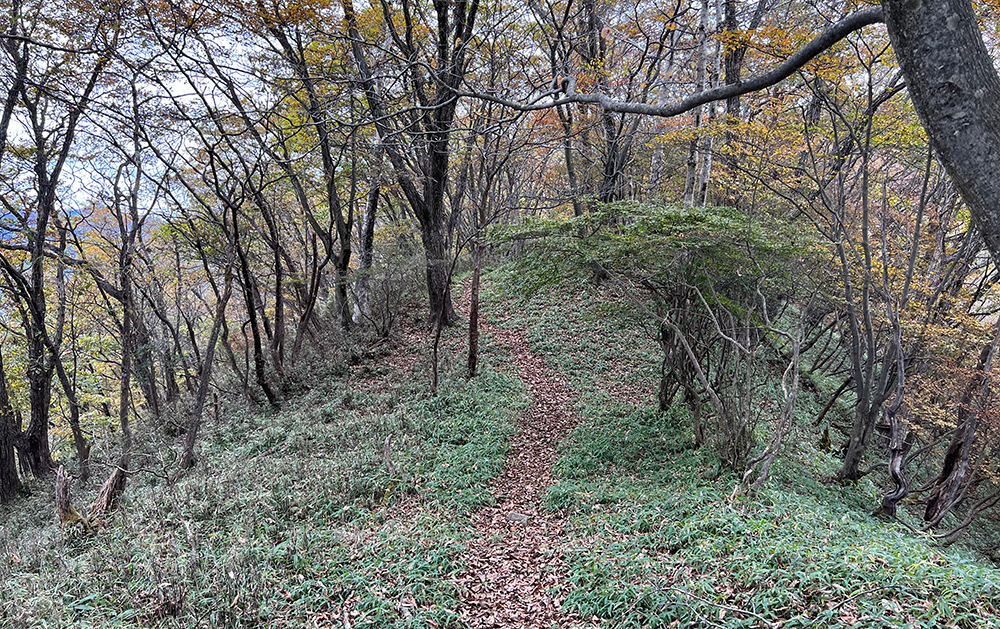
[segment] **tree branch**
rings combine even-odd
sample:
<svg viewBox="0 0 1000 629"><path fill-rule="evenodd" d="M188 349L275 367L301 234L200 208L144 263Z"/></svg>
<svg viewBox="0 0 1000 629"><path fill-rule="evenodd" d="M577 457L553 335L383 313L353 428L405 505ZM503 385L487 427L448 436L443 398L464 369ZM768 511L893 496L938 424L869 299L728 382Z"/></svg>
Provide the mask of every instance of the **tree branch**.
<svg viewBox="0 0 1000 629"><path fill-rule="evenodd" d="M785 79L850 34L867 26L884 22L882 7L870 7L856 12L835 23L773 69L761 75L694 94L677 102L663 105L620 101L603 94L575 93L573 80L568 81L565 97L546 100L548 96L558 95L558 90L547 92L526 103L506 99L490 94L471 92L460 92L456 95L494 102L518 111L537 111L573 103L596 105L607 111L666 117L674 117L704 104L762 90L774 85Z"/></svg>

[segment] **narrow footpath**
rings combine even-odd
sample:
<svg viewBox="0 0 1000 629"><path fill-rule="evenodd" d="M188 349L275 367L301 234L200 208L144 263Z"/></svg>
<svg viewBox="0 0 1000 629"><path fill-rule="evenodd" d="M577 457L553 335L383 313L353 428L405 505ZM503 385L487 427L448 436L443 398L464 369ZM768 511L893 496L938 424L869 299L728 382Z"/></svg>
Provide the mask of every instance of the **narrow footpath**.
<svg viewBox="0 0 1000 629"><path fill-rule="evenodd" d="M532 401L528 410L520 419L519 432L512 437L510 453L506 465L492 488L497 503L476 513L473 521L478 535L469 542L469 554L464 558L469 569L456 576L466 604L462 619L470 628L523 628L580 627L585 624L579 617L561 613L560 607L571 586L561 554L566 520L562 515L546 511L542 504L546 488L554 482L552 469L557 457L556 446L576 423L569 387L530 348L521 332L500 329L480 322L481 331L493 336L496 343L508 349L513 357L517 375L528 387ZM468 304L466 290L461 305Z"/></svg>

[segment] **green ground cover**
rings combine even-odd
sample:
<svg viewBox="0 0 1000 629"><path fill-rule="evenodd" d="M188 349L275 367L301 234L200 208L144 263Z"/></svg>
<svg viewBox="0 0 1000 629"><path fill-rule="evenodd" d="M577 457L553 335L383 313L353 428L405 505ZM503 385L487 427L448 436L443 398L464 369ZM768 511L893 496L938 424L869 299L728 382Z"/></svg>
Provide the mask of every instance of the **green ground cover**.
<svg viewBox="0 0 1000 629"><path fill-rule="evenodd" d="M175 483L166 483L153 458L132 478L122 506L95 537L60 530L53 515L50 484L33 482L33 495L0 512L0 627L342 627L345 607L352 627L460 627L458 592L450 577L462 569L471 513L491 500L487 485L499 472L516 419L528 404L526 389L507 369L508 355L485 335L483 376L467 383L461 374L463 326L446 331L444 381L438 397L428 395L427 344L398 342L394 360L382 355L330 370L278 414L262 415L232 408L207 426L197 470ZM738 479L722 469L711 451L691 448L685 412L680 406L661 413L655 403L659 348L642 332L627 301L590 284L534 284L513 264L489 274L483 303L497 324L525 331L533 349L565 377L575 391L580 424L562 448L547 506L569 516L570 531L563 548L574 587L564 607L605 627L998 627L1000 572L870 515L880 490L869 479L850 487L829 482L838 462L818 447L808 419L818 403L804 398L799 424L765 489L753 498L728 499ZM88 504L97 488L94 484L74 489L77 506ZM383 449L389 435L395 476L386 470Z"/></svg>
<svg viewBox="0 0 1000 629"><path fill-rule="evenodd" d="M343 626L342 608L349 607L351 627L455 627L458 602L450 577L461 565L462 542L470 533L468 513L492 499L487 488L505 460L508 437L528 399L518 379L490 368L467 384L456 369L460 361L446 356L446 375L437 398L428 395L427 347L401 347L402 362L383 357L353 368L339 367L274 416L235 411L208 425L196 470L173 485L154 474L141 472L133 476L121 508L95 537L61 531L53 513L51 483L33 482L31 496L0 512L0 627L307 627ZM73 491L77 506L87 505L98 487L94 483ZM390 477L384 462L384 441L389 434L396 477ZM502 350L486 343L485 364L503 364ZM456 340L463 332L458 329L446 333Z"/></svg>
<svg viewBox="0 0 1000 629"><path fill-rule="evenodd" d="M569 510L572 524L568 555L575 589L565 605L584 616L602 618L608 627L1000 627L1000 571L978 564L957 549L943 549L913 535L901 526L872 516L879 492L869 479L848 487L829 481L838 463L813 445L819 438L805 418L817 408L815 400L803 400L800 422L764 491L750 499L728 500L739 479L722 471L711 452L691 448L686 413L679 405L661 414L654 398L660 348L636 324L628 302L588 282L541 285L531 283L519 265L496 271L485 297L490 311L507 313L503 325L528 330L532 348L564 373L577 391L581 422L563 447L557 469L560 481L548 493L550 507Z"/></svg>

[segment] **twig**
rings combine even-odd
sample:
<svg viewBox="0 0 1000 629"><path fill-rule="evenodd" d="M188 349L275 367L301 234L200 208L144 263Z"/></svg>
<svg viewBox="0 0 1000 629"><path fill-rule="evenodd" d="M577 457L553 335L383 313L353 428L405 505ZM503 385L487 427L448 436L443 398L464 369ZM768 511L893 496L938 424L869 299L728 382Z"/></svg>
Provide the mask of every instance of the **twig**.
<svg viewBox="0 0 1000 629"><path fill-rule="evenodd" d="M266 457L270 456L287 447L287 441L265 451L259 453L250 457L248 460L253 460L262 457Z"/></svg>
<svg viewBox="0 0 1000 629"><path fill-rule="evenodd" d="M823 611L831 612L835 611L841 607L865 595L895 586L883 585L871 589L860 592L842 601L828 610ZM807 627L816 624L821 619L818 616L812 620L807 624L803 626Z"/></svg>
<svg viewBox="0 0 1000 629"><path fill-rule="evenodd" d="M696 612L693 612L696 617L701 621L712 627L716 627L720 629L725 629L727 628L723 625L716 623L701 615Z"/></svg>
<svg viewBox="0 0 1000 629"><path fill-rule="evenodd" d="M758 619L770 627L775 625L762 616L754 612L717 603L684 590L670 586L665 588L665 590L674 591L708 604L725 610L740 614L752 616Z"/></svg>

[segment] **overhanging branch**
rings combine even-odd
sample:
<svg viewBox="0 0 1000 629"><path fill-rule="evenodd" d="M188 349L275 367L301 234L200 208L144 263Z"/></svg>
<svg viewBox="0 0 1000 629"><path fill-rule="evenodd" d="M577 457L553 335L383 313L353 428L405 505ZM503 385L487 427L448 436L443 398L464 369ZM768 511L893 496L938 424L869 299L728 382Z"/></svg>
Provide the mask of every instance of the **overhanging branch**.
<svg viewBox="0 0 1000 629"><path fill-rule="evenodd" d="M620 101L603 94L575 93L572 79L567 83L565 96L559 97L561 90L551 90L527 102L520 102L502 98L488 93L460 92L457 95L496 103L518 111L537 111L574 103L596 105L607 111L665 117L674 117L705 104L766 89L789 77L810 61L852 33L870 25L884 22L882 7L870 7L851 14L831 26L796 52L775 68L761 75L698 93L676 102L663 105Z"/></svg>

